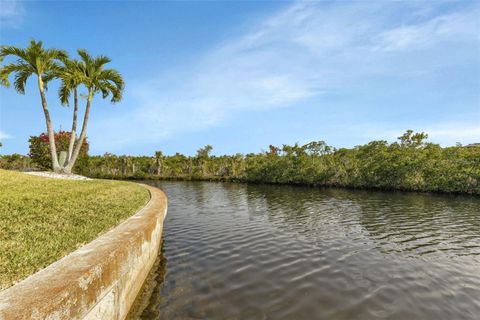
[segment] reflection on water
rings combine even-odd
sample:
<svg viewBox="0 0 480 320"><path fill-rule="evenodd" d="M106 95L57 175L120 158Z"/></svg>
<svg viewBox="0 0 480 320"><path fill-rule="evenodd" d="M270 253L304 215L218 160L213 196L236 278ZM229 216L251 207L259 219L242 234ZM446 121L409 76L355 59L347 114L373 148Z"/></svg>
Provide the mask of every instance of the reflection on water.
<svg viewBox="0 0 480 320"><path fill-rule="evenodd" d="M183 182L150 182L167 193L169 200L169 212L165 223L162 261L157 268L157 280L150 280L149 302L140 318L147 319L450 319L479 319L480 309L480 198L472 197L370 192L278 186L259 186L219 183Z"/></svg>
<svg viewBox="0 0 480 320"><path fill-rule="evenodd" d="M159 319L160 315L159 309L156 306L160 304L161 298L160 290L165 278L167 261L164 254L164 247L162 245L157 259L151 271L147 277L140 293L130 310L126 318L128 320L143 318L144 319Z"/></svg>

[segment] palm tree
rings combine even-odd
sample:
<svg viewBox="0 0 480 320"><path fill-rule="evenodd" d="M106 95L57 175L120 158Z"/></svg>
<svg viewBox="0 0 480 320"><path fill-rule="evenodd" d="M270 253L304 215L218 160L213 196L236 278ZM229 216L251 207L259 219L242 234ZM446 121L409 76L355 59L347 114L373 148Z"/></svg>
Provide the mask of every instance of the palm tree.
<svg viewBox="0 0 480 320"><path fill-rule="evenodd" d="M124 88L124 82L120 73L113 69L105 69L103 66L111 61L111 59L102 55L93 58L86 50L80 49L79 48L78 53L81 59L78 65L80 68L79 78L81 82L87 89L87 99L85 111L82 128L80 135L75 144L71 158L68 161L64 169L64 173L70 173L78 157L81 147L86 136L87 127L89 118L91 103L95 94L100 93L102 94L102 98L106 98L110 95L112 96L111 101L113 103L120 102Z"/></svg>
<svg viewBox="0 0 480 320"><path fill-rule="evenodd" d="M63 65L58 72L54 75L61 80L61 84L59 90L59 96L60 100L63 105L69 105L69 99L73 90L73 95L74 105L72 125L70 140L69 144L68 151L67 161L70 161L72 157L73 149L77 136L76 132L77 128L78 106L78 88L82 81L82 66L79 60L73 59L69 59L67 58L62 61Z"/></svg>
<svg viewBox="0 0 480 320"><path fill-rule="evenodd" d="M14 62L6 65L0 68L0 83L6 87L10 86L9 78L10 74L15 73L14 84L15 91L24 95L26 82L30 76L36 75L44 114L48 133L50 150L52 161L52 165L54 172L61 172L62 170L58 161L55 143L55 139L48 106L45 95L45 91L49 80L53 78L55 73L59 70L60 66L58 62L62 59L66 59L68 55L65 51L57 49L44 49L41 41L31 40L30 45L25 49L20 48L13 46L0 46L0 62L7 56L12 56L18 59Z"/></svg>

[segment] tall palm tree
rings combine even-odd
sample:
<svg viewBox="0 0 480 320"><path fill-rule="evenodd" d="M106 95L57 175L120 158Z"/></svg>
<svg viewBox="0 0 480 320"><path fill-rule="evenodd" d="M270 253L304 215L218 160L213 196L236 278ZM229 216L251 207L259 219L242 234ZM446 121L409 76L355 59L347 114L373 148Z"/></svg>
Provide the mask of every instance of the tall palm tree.
<svg viewBox="0 0 480 320"><path fill-rule="evenodd" d="M71 134L68 150L67 162L71 160L74 146L77 136L76 132L77 128L78 106L78 88L81 84L83 79L82 72L82 66L79 60L67 58L63 60L63 66L53 75L61 80L61 84L59 90L59 96L60 100L63 105L69 105L69 99L73 90L73 99L74 105Z"/></svg>
<svg viewBox="0 0 480 320"><path fill-rule="evenodd" d="M0 68L0 83L6 87L10 87L9 76L13 73L15 74L14 81L14 88L19 94L24 94L26 82L30 76L35 75L37 79L42 105L46 123L53 169L56 173L62 171L58 161L54 133L47 102L45 95L46 86L53 76L60 68L59 60L67 58L67 52L57 49L44 49L41 41L32 40L26 49L19 48L14 46L0 46L0 62L7 56L12 56L18 59L14 62L6 65Z"/></svg>
<svg viewBox="0 0 480 320"><path fill-rule="evenodd" d="M102 98L106 98L111 95L111 102L115 103L121 100L124 88L124 82L120 73L113 69L105 69L103 66L111 61L111 59L102 55L93 58L86 50L80 49L79 48L78 53L81 59L79 64L81 72L80 73L80 77L82 84L87 88L87 99L85 111L82 128L80 135L75 144L72 155L64 169L65 173L70 173L76 161L85 138L88 124L91 103L95 94L100 93L102 94Z"/></svg>

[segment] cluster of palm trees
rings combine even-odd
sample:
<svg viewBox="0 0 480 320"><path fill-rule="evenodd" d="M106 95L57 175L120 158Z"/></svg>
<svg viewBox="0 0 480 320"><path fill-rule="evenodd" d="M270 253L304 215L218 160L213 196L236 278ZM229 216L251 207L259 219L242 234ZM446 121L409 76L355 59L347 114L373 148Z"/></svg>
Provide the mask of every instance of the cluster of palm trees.
<svg viewBox="0 0 480 320"><path fill-rule="evenodd" d="M112 60L102 55L93 58L86 50L78 49L79 60L70 58L64 50L44 48L41 41L32 40L26 49L13 46L0 46L0 63L9 56L17 59L12 62L0 66L0 83L6 87L10 87L9 76L14 74L13 87L19 93L24 95L26 82L33 75L38 82L38 86L47 129L53 172L70 174L79 154L82 145L85 139L92 100L95 94L100 93L103 99L111 96L111 102L115 103L121 100L124 87L124 82L120 72L103 67ZM64 105L69 105L71 97L73 96L73 113L71 137L65 162L59 163L59 156L56 149L54 132L45 93L49 82L56 79L60 80L59 95L60 102ZM85 88L86 104L82 127L79 135L77 135L78 99L80 88Z"/></svg>

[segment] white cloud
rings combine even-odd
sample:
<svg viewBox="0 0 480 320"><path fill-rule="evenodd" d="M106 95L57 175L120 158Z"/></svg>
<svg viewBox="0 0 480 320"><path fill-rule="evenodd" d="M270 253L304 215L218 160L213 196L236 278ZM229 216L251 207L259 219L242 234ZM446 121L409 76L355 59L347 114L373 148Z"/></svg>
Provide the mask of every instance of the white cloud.
<svg viewBox="0 0 480 320"><path fill-rule="evenodd" d="M10 139L11 137L11 136L1 131L0 132L0 141L2 141L6 139Z"/></svg>
<svg viewBox="0 0 480 320"><path fill-rule="evenodd" d="M11 16L16 15L17 11L17 1L9 1L3 0L1 1L0 2L0 17L7 17Z"/></svg>
<svg viewBox="0 0 480 320"><path fill-rule="evenodd" d="M432 46L441 41L460 42L475 39L479 40L480 33L478 20L479 14L478 10L473 11L460 14L450 14L437 17L418 24L402 26L380 33L376 40L377 44L376 48L380 50L390 51L414 49L419 50Z"/></svg>
<svg viewBox="0 0 480 320"><path fill-rule="evenodd" d="M462 63L463 56L437 63L422 62L412 65L407 63L402 54L426 49L432 57L447 43L475 45L477 50L480 27L478 8L450 14L431 15L434 10L426 10L424 6L433 5L430 1L421 6L417 3L379 2L343 2L336 5L320 2L298 2L263 20L255 22L242 36L224 42L202 56L193 64L168 74L159 74L157 78L130 84L128 103L138 106L130 115L111 119L108 124L100 125L98 136L103 143L99 148L108 147L114 148L140 140L147 142L169 137L176 134L195 131L219 125L234 116L236 112L285 107L325 94L344 91L374 76L410 77L435 71L447 64ZM116 137L119 130L129 130L128 138ZM407 14L407 18L391 19L401 10ZM112 132L111 137L104 132Z"/></svg>
<svg viewBox="0 0 480 320"><path fill-rule="evenodd" d="M457 142L466 143L464 144L472 143L476 143L480 142L480 122L471 124L459 123L447 123L430 127L427 127L426 132L429 133L430 140L435 141L442 141L444 145L452 145Z"/></svg>
<svg viewBox="0 0 480 320"><path fill-rule="evenodd" d="M387 126L377 123L365 124L343 129L353 133L361 132L362 144L372 140L386 140L393 143L399 137L408 129L418 132L424 132L428 134L428 141L435 143L439 143L443 146L451 146L459 142L465 145L471 143L476 143L480 142L480 121L475 120L466 122L450 121L442 121L432 124L425 121L419 121L415 123L404 124L404 123ZM479 119L479 114L473 114L471 119Z"/></svg>
<svg viewBox="0 0 480 320"><path fill-rule="evenodd" d="M16 0L0 0L0 28L5 28L10 27L17 28L21 22L24 12L24 8L21 2Z"/></svg>

